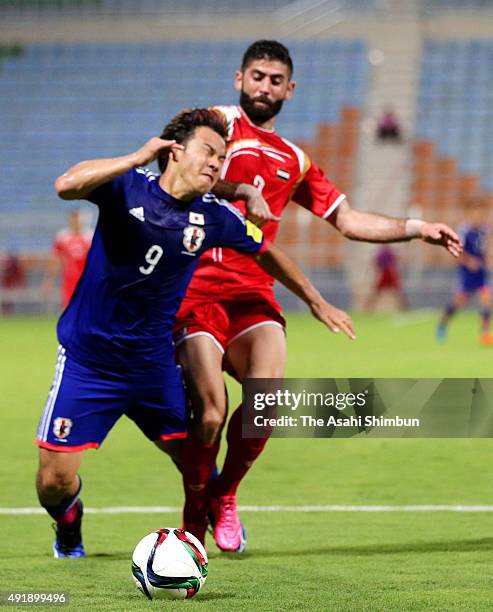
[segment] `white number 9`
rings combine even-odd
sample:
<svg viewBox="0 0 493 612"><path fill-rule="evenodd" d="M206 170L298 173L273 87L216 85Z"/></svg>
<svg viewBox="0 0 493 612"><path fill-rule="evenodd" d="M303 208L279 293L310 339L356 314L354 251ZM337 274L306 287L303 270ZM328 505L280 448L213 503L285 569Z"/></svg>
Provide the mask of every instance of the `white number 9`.
<svg viewBox="0 0 493 612"><path fill-rule="evenodd" d="M145 259L149 266L140 266L139 271L143 274L148 275L152 273L163 254L163 250L161 246L157 245L152 245L148 250L145 255Z"/></svg>

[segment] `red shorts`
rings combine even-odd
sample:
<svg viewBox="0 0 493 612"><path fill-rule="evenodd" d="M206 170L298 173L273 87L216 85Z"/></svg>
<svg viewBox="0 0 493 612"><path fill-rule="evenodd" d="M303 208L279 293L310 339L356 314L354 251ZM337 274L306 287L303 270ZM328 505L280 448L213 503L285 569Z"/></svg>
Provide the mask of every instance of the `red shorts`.
<svg viewBox="0 0 493 612"><path fill-rule="evenodd" d="M400 281L400 276L398 272L392 269L387 269L382 271L376 286L377 290L390 289L400 289L401 282Z"/></svg>
<svg viewBox="0 0 493 612"><path fill-rule="evenodd" d="M218 297L212 296L199 299L185 297L178 314L173 332L176 346L188 338L200 335L206 335L212 338L220 350L224 353L229 345L239 337L255 328L268 324L275 324L284 330L286 323L280 307L271 289L261 293L245 295L235 297Z"/></svg>

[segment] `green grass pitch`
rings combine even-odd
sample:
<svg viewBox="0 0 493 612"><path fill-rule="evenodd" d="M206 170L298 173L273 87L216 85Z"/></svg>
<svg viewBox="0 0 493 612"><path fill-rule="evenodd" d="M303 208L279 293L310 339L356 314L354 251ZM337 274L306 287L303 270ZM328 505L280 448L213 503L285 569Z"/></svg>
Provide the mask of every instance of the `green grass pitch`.
<svg viewBox="0 0 493 612"><path fill-rule="evenodd" d="M209 540L209 577L203 591L192 601L164 603L165 609L232 610L442 610L491 610L493 599L493 513L412 512L366 513L334 512L281 512L243 512L249 540L248 552L242 557L220 554ZM273 439L241 487L239 501L241 505L406 504L493 504L492 445L491 439L457 440L375 439L371 440ZM433 335L437 312L354 317L358 338L355 343L324 331L323 327L303 313L288 316L289 377L491 377L492 350L478 346L478 320L474 313L465 313L454 320L447 344L436 345ZM80 560L55 560L51 558L52 532L46 515L0 515L0 591L64 590L70 593L69 610L150 610L164 607L162 602L148 602L135 588L130 577L130 556L135 543L147 532L162 526L180 526L180 514L90 514L85 517L84 534L88 558ZM33 481L37 458L33 435L54 371L56 344L53 319L0 319L0 429L2 433L0 472L0 507L37 507ZM121 419L99 451L88 451L82 471L84 503L89 507L128 506L181 506L181 481L173 465L147 442L131 423ZM233 404L239 397L237 385L229 385Z"/></svg>

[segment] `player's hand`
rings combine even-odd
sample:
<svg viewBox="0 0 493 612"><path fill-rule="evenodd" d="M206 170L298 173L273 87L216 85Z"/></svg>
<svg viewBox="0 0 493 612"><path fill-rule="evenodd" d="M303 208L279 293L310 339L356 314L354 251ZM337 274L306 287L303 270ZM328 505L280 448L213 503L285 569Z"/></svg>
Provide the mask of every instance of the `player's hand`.
<svg viewBox="0 0 493 612"><path fill-rule="evenodd" d="M459 257L462 252L462 244L458 235L448 226L442 223L423 223L420 229L421 237L424 241L431 244L443 246L455 257Z"/></svg>
<svg viewBox="0 0 493 612"><path fill-rule="evenodd" d="M280 221L280 217L276 216L272 213L268 204L259 192L259 195L247 201L247 218L252 222L258 226L261 227L270 221Z"/></svg>
<svg viewBox="0 0 493 612"><path fill-rule="evenodd" d="M140 149L135 152L136 164L139 166L144 166L156 160L157 158L170 151L184 150L184 146L178 143L174 140L167 140L156 137L153 137L143 145Z"/></svg>
<svg viewBox="0 0 493 612"><path fill-rule="evenodd" d="M261 227L270 221L280 221L280 217L273 214L268 204L258 189L251 185L241 185L241 197L245 199L246 203L246 217L253 223L259 227Z"/></svg>
<svg viewBox="0 0 493 612"><path fill-rule="evenodd" d="M332 332L337 333L342 330L350 339L355 340L356 338L352 319L346 312L335 307L324 300L313 303L310 307L313 315L320 321L326 325Z"/></svg>

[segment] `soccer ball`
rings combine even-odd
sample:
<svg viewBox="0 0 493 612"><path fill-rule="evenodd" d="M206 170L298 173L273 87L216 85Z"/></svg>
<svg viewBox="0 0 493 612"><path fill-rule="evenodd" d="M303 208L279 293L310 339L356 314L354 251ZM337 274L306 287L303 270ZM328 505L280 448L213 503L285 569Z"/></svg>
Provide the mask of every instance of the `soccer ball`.
<svg viewBox="0 0 493 612"><path fill-rule="evenodd" d="M170 528L163 528L147 535L137 544L132 557L132 574L137 587L150 599L181 599L190 598L197 594L204 584L208 573L208 560L206 552L200 541L190 533L182 529Z"/></svg>

